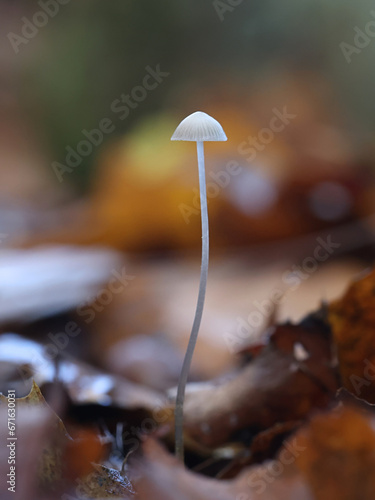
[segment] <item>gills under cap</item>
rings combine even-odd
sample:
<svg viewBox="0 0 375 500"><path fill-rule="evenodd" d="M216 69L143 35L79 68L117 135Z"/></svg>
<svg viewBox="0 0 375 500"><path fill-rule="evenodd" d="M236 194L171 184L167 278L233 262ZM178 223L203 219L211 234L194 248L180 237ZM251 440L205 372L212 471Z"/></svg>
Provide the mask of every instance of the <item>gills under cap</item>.
<svg viewBox="0 0 375 500"><path fill-rule="evenodd" d="M219 122L206 113L200 111L196 111L187 117L179 124L171 138L171 140L178 141L195 141L199 142L208 141L227 141L227 138L222 127Z"/></svg>

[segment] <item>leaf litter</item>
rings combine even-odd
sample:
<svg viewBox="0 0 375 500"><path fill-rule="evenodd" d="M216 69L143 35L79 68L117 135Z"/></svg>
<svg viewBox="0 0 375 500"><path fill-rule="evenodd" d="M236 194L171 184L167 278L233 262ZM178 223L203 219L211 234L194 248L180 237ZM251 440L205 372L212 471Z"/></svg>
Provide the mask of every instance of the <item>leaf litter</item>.
<svg viewBox="0 0 375 500"><path fill-rule="evenodd" d="M371 272L350 285L342 298L325 305L295 324L288 322L269 326L261 342L243 347L238 353L238 367L216 379L187 386L184 433L187 459L185 468L173 456L173 404L164 394L97 369L71 357L64 357L56 364L47 362L48 370L38 371L37 363L30 362L27 370L17 370L25 367L24 360L12 359L3 368L15 382L31 387L29 394L16 400L19 447L20 490L31 499L76 498L203 499L270 500L292 498L297 500L356 499L372 500L375 496L375 422L372 404L375 400L374 302L375 292L375 272ZM7 402L6 395L0 395L0 413L3 423ZM11 341L10 336L2 335L0 345ZM19 337L16 342L30 344L29 340ZM5 429L1 428L1 438L5 436Z"/></svg>

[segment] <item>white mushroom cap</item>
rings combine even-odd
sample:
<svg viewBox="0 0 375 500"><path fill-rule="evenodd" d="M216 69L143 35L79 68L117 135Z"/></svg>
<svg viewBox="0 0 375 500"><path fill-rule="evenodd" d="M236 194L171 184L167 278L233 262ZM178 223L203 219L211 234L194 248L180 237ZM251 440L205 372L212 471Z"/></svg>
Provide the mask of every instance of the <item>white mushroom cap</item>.
<svg viewBox="0 0 375 500"><path fill-rule="evenodd" d="M171 138L171 140L180 141L195 141L199 142L208 141L227 141L227 138L220 123L209 115L198 110L187 117L179 124Z"/></svg>

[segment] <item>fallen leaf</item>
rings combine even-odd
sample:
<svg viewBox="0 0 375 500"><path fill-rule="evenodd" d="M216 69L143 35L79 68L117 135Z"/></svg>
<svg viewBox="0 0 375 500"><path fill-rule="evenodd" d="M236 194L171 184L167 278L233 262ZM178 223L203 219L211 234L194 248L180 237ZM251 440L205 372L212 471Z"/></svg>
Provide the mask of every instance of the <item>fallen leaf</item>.
<svg viewBox="0 0 375 500"><path fill-rule="evenodd" d="M373 500L375 496L375 433L370 419L352 408L342 408L329 414L322 414L313 418L310 423L297 433L298 444L306 449L296 458L297 465L313 492L315 500L330 500L334 499L347 500L359 499L364 500Z"/></svg>
<svg viewBox="0 0 375 500"><path fill-rule="evenodd" d="M118 471L99 464L93 464L94 471L81 480L78 480L78 485L76 489L76 493L80 499L99 499L119 497L125 500L132 498L135 492L129 479Z"/></svg>
<svg viewBox="0 0 375 500"><path fill-rule="evenodd" d="M50 487L57 484L63 477L64 466L62 457L64 448L70 439L62 422L45 401L37 385L35 381L29 394L22 398L14 398L15 418L14 424L12 420L6 429L7 419L2 419L2 433L7 434L7 441L11 442L14 437L16 457L21 459L17 463L17 470L24 475L22 463L26 464L23 455L32 457L34 473L26 479L26 484L32 484L36 486ZM8 398L0 394L0 408L4 413L13 403L13 398L8 392ZM28 433L33 434L29 438Z"/></svg>
<svg viewBox="0 0 375 500"><path fill-rule="evenodd" d="M375 403L375 270L366 276L351 284L342 298L332 303L329 308L329 316L338 357L339 369L343 386L355 395L371 403Z"/></svg>
<svg viewBox="0 0 375 500"><path fill-rule="evenodd" d="M267 343L260 353L227 380L219 383L203 384L201 391L198 384L194 384L194 391L187 390L184 411L185 434L202 445L209 447L216 447L233 440L251 440L259 432L281 422L295 421L306 418L313 409L326 407L339 387L335 370L332 364L332 357L329 328L319 315L311 315L297 326L289 323L277 326L271 329ZM298 344L306 353L306 359L300 360L295 348Z"/></svg>
<svg viewBox="0 0 375 500"><path fill-rule="evenodd" d="M271 462L265 466L249 467L245 469L237 479L218 481L220 480L205 477L200 474L193 473L182 466L175 457L167 453L158 443L151 439L147 439L143 445L143 457L129 466L139 475L134 487L139 500L188 500L289 500L313 500L309 493L307 488L293 464L284 467L275 474L270 468Z"/></svg>

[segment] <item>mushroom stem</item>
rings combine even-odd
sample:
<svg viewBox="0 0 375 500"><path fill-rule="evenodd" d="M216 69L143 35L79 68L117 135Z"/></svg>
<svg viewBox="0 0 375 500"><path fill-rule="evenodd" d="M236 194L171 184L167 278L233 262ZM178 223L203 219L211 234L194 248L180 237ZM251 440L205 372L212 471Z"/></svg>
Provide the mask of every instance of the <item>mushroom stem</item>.
<svg viewBox="0 0 375 500"><path fill-rule="evenodd" d="M227 138L219 122L207 114L203 112L198 111L185 118L178 126L172 136L170 140L197 141L197 148L200 194L202 234L202 258L199 291L197 305L193 324L188 345L181 372L178 385L175 410L175 454L183 463L184 457L183 434L183 407L185 395L185 389L203 312L206 289L208 271L209 249L209 229L207 205L206 185L204 161L204 141L226 141Z"/></svg>
<svg viewBox="0 0 375 500"><path fill-rule="evenodd" d="M175 455L183 462L184 460L183 429L183 407L187 380L200 326L203 310L205 298L207 281L209 256L209 228L207 204L206 186L204 156L204 147L203 142L197 140L197 148L201 212L202 238L202 250L201 269L199 291L196 310L190 337L181 372L178 385L175 410Z"/></svg>

